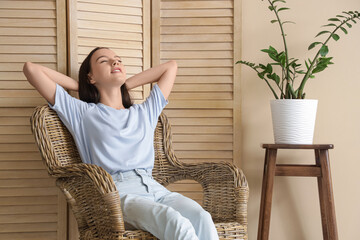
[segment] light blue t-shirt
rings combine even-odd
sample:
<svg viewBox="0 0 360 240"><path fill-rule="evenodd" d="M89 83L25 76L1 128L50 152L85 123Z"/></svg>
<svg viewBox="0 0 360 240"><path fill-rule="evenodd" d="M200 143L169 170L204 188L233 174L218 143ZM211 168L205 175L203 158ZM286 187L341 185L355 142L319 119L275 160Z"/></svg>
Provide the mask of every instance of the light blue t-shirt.
<svg viewBox="0 0 360 240"><path fill-rule="evenodd" d="M102 167L111 174L130 170L138 168L148 169L152 169L154 165L154 132L157 124L158 118L164 108L168 103L157 84L152 89L149 96L143 103L138 104L134 104L128 109L122 109L118 110L101 103L87 103L69 95L60 85L56 84L55 105L48 103L50 107L56 111L59 117L71 133L76 143L81 158L84 163L95 164Z"/></svg>

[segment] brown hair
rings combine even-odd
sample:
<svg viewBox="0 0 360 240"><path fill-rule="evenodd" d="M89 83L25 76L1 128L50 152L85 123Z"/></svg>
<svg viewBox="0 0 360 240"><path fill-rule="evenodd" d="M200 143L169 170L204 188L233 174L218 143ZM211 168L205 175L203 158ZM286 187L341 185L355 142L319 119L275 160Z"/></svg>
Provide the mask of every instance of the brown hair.
<svg viewBox="0 0 360 240"><path fill-rule="evenodd" d="M90 61L92 56L97 50L102 49L110 49L106 47L97 47L92 50L84 60L81 65L79 71L78 80L79 78L79 96L80 100L90 103L95 103L95 104L99 103L100 99L100 95L97 88L92 84L90 82L88 75L89 74L91 70L91 66ZM122 100L122 102L125 108L130 108L133 104L131 100L127 87L125 82L120 88L121 88Z"/></svg>

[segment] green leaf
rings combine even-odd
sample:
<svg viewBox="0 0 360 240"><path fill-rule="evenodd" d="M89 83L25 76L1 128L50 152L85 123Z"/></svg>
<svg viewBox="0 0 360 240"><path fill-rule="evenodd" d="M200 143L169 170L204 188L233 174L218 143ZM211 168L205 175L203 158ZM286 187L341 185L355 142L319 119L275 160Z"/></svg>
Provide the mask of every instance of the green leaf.
<svg viewBox="0 0 360 240"><path fill-rule="evenodd" d="M278 85L280 82L280 77L275 73L272 74L272 78Z"/></svg>
<svg viewBox="0 0 360 240"><path fill-rule="evenodd" d="M280 63L282 67L286 68L286 59L285 54L284 54L280 56Z"/></svg>
<svg viewBox="0 0 360 240"><path fill-rule="evenodd" d="M278 85L280 82L280 77L276 74L274 72L275 76L275 81Z"/></svg>
<svg viewBox="0 0 360 240"><path fill-rule="evenodd" d="M353 19L350 20L353 21L354 23L358 23Z"/></svg>
<svg viewBox="0 0 360 240"><path fill-rule="evenodd" d="M350 28L352 28L352 25L348 23L345 24Z"/></svg>
<svg viewBox="0 0 360 240"><path fill-rule="evenodd" d="M332 33L329 31L322 31L318 33L315 37L317 37L323 34L328 33Z"/></svg>
<svg viewBox="0 0 360 240"><path fill-rule="evenodd" d="M269 57L273 60L277 62L279 62L279 60L276 56L276 54L269 54Z"/></svg>
<svg viewBox="0 0 360 240"><path fill-rule="evenodd" d="M296 73L300 74L304 74L307 73L303 70L298 70L300 71L296 71Z"/></svg>
<svg viewBox="0 0 360 240"><path fill-rule="evenodd" d="M348 18L342 15L336 15L336 17L337 17Z"/></svg>
<svg viewBox="0 0 360 240"><path fill-rule="evenodd" d="M266 69L265 71L270 74L271 74L273 70L271 65L269 64L267 64Z"/></svg>
<svg viewBox="0 0 360 240"><path fill-rule="evenodd" d="M271 50L277 53L277 51L274 47L270 46L269 45L269 50Z"/></svg>
<svg viewBox="0 0 360 240"><path fill-rule="evenodd" d="M262 79L264 79L264 75L262 73L258 73L258 76Z"/></svg>
<svg viewBox="0 0 360 240"><path fill-rule="evenodd" d="M294 69L297 65L296 62L299 60L297 59L292 60L289 64L290 67L291 65Z"/></svg>
<svg viewBox="0 0 360 240"><path fill-rule="evenodd" d="M273 11L274 9L274 7L272 6L267 7L271 10L269 11Z"/></svg>
<svg viewBox="0 0 360 240"><path fill-rule="evenodd" d="M331 35L334 40L337 41L340 39L339 35L338 35L334 33Z"/></svg>
<svg viewBox="0 0 360 240"><path fill-rule="evenodd" d="M274 52L268 49L261 49L262 52L268 53L272 53Z"/></svg>
<svg viewBox="0 0 360 240"><path fill-rule="evenodd" d="M238 63L246 65L252 68L256 69L258 66L255 65L257 64L249 62L240 60L241 61L237 61L236 64L240 64Z"/></svg>
<svg viewBox="0 0 360 240"><path fill-rule="evenodd" d="M280 77L275 73L271 74L267 74L267 77L272 80L274 80L278 85L280 82Z"/></svg>
<svg viewBox="0 0 360 240"><path fill-rule="evenodd" d="M318 65L317 68L316 66L312 72L313 74L318 73L326 69L327 67L327 65Z"/></svg>
<svg viewBox="0 0 360 240"><path fill-rule="evenodd" d="M344 27L340 27L341 30L346 34L348 34L348 32Z"/></svg>
<svg viewBox="0 0 360 240"><path fill-rule="evenodd" d="M344 11L341 13L344 13L350 16L351 17L353 16L349 13Z"/></svg>
<svg viewBox="0 0 360 240"><path fill-rule="evenodd" d="M291 23L296 24L295 22L290 21L286 21L281 24L283 25L287 23Z"/></svg>
<svg viewBox="0 0 360 240"><path fill-rule="evenodd" d="M273 3L279 2L286 3L286 1L282 0L275 0L271 3L275 4Z"/></svg>
<svg viewBox="0 0 360 240"><path fill-rule="evenodd" d="M277 59L277 54L278 54L276 49L274 47L270 46L269 45L269 49L263 49L260 51L268 53L269 57L274 60L274 61L279 62L278 57Z"/></svg>
<svg viewBox="0 0 360 240"><path fill-rule="evenodd" d="M270 53L277 54L277 50L271 46L269 46L269 49L262 49L261 51L268 53Z"/></svg>
<svg viewBox="0 0 360 240"><path fill-rule="evenodd" d="M236 64L240 64L238 63L242 64L247 65L249 66L251 63L241 60L239 61L237 61ZM255 65L255 64L254 63L254 65Z"/></svg>
<svg viewBox="0 0 360 240"><path fill-rule="evenodd" d="M306 60L305 62L305 66L306 64L307 69L309 69L309 66Z"/></svg>
<svg viewBox="0 0 360 240"><path fill-rule="evenodd" d="M330 58L326 58L327 65L328 64L334 64L330 61L334 58L332 57L328 57Z"/></svg>
<svg viewBox="0 0 360 240"><path fill-rule="evenodd" d="M324 25L321 27L333 26L337 27L337 25L333 23L329 23L331 24Z"/></svg>
<svg viewBox="0 0 360 240"><path fill-rule="evenodd" d="M282 7L284 8L280 8L278 11L278 12L286 10L289 10L291 8Z"/></svg>
<svg viewBox="0 0 360 240"><path fill-rule="evenodd" d="M316 46L317 45L322 43L320 42L315 42L311 44L308 48L308 50L310 50Z"/></svg>
<svg viewBox="0 0 360 240"><path fill-rule="evenodd" d="M330 21L340 21L341 23L341 20L337 18L331 18L327 20Z"/></svg>
<svg viewBox="0 0 360 240"><path fill-rule="evenodd" d="M271 20L271 24L272 23L278 22L278 20Z"/></svg>
<svg viewBox="0 0 360 240"><path fill-rule="evenodd" d="M325 45L323 45L319 51L320 51L320 55L323 57L325 57L329 51L327 46Z"/></svg>

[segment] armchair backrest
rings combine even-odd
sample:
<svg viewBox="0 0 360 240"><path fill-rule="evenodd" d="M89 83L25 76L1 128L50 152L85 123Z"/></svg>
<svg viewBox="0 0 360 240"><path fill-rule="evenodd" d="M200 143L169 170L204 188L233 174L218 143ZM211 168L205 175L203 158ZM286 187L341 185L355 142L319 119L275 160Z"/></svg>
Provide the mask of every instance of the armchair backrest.
<svg viewBox="0 0 360 240"><path fill-rule="evenodd" d="M30 120L33 133L49 174L52 175L54 168L78 163L82 163L80 156L73 138L69 131L61 121L56 112L47 105L36 107ZM175 155L172 150L171 145L171 128L166 115L162 112L159 118L157 126L154 135L155 164L153 172L153 176L159 181L165 185L169 179L168 172L176 165L182 165L177 160Z"/></svg>
<svg viewBox="0 0 360 240"><path fill-rule="evenodd" d="M52 175L52 170L57 167L65 166L82 162L74 141L72 136L65 126L58 117L57 113L48 106L46 105L36 107L30 119L31 128L45 164L50 175Z"/></svg>

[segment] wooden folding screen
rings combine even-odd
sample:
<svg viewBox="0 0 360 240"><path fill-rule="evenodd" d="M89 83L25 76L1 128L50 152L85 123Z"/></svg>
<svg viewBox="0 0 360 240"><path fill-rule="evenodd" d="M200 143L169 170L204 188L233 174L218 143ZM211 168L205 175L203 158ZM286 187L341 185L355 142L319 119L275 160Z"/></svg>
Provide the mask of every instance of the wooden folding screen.
<svg viewBox="0 0 360 240"><path fill-rule="evenodd" d="M240 98L239 69L234 67L234 62L240 58L240 0L199 0L195 1L183 0L55 0L0 0L0 239L77 239L77 228L72 217L66 222L68 218L65 199L48 176L42 164L30 130L29 117L35 106L46 103L26 80L22 72L23 62L32 61L68 74L76 80L80 63L94 47L101 46L109 47L122 57L129 77L142 71L171 59L176 60L179 66L177 78L167 106L164 111L171 120L175 153L183 162L226 161L240 165ZM200 202L202 198L201 187L189 180L169 186L171 190L178 191ZM137 104L141 102L149 95L151 87L147 85L132 90L131 94Z"/></svg>
<svg viewBox="0 0 360 240"><path fill-rule="evenodd" d="M30 129L29 118L35 106L47 103L28 82L22 72L24 62L31 61L51 68L66 73L66 29L65 0L50 0L22 1L12 0L10 1L0 1L0 239L8 240L27 239L47 240L54 239L66 239L66 202L55 184L53 179L49 178L43 164Z"/></svg>

